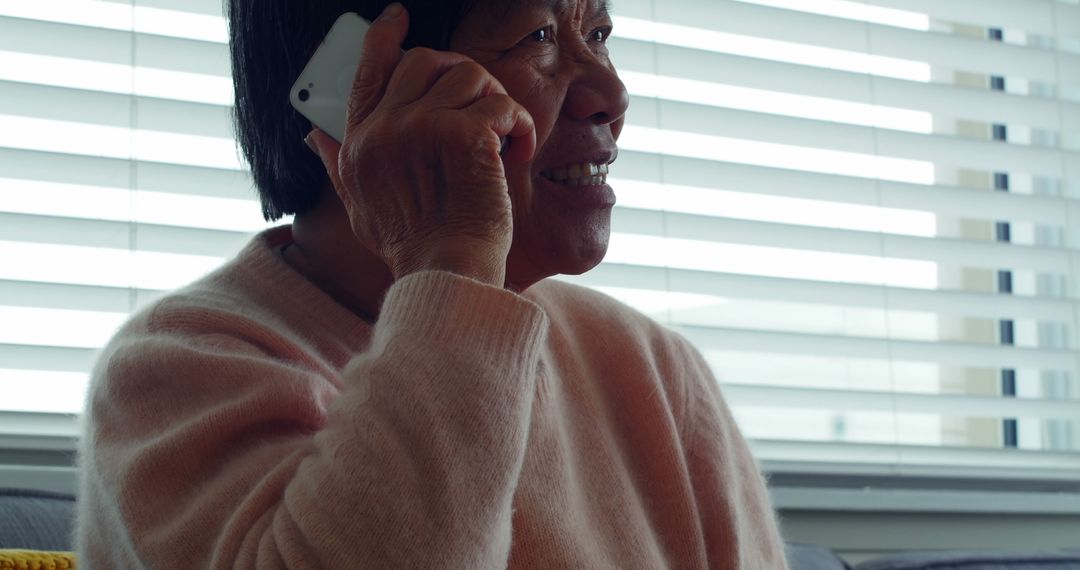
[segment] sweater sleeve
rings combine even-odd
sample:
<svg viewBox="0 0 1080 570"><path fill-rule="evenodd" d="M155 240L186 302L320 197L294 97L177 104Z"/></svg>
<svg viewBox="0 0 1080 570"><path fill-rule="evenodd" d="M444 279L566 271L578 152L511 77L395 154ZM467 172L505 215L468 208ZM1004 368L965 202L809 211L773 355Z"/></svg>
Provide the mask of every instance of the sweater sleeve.
<svg viewBox="0 0 1080 570"><path fill-rule="evenodd" d="M686 367L687 413L688 424L684 429L688 463L706 546L710 567L720 567L734 558L739 561L737 568L751 570L783 570L787 568L782 540L763 476L723 397L715 377L699 351L679 336L677 345Z"/></svg>
<svg viewBox="0 0 1080 570"><path fill-rule="evenodd" d="M511 503L522 466L540 348L547 332L547 318L538 306L515 294L447 273L425 272L403 278L389 290L369 349L346 364L338 387L315 368L272 357L249 335L210 333L180 337L159 332L125 338L101 358L92 386L82 460L83 473L78 546L86 568L504 568L511 541Z"/></svg>

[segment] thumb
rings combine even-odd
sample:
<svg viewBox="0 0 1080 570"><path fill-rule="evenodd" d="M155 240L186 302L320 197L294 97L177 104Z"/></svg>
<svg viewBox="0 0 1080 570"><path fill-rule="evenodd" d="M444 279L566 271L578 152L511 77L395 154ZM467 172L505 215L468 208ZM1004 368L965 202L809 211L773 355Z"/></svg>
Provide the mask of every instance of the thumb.
<svg viewBox="0 0 1080 570"><path fill-rule="evenodd" d="M347 127L357 125L365 119L383 98L388 84L402 56L401 47L408 32L409 24L409 15L400 3L395 2L389 5L371 25L364 38L361 57L352 85L347 108Z"/></svg>
<svg viewBox="0 0 1080 570"><path fill-rule="evenodd" d="M340 159L341 144L332 137L316 127L306 136L305 141L320 158L336 192L348 211L352 211L354 200L345 190L341 180L339 165Z"/></svg>

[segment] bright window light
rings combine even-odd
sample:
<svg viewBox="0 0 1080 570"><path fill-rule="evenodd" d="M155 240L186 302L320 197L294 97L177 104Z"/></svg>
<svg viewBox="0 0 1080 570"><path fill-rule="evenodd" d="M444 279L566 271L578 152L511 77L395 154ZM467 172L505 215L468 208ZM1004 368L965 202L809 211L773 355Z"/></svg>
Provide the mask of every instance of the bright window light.
<svg viewBox="0 0 1080 570"><path fill-rule="evenodd" d="M732 162L816 172L930 185L935 183L935 168L933 163L928 162L832 150L671 131L630 125L624 129L619 142L620 148L648 153L681 156L716 161Z"/></svg>
<svg viewBox="0 0 1080 570"><path fill-rule="evenodd" d="M930 30L930 19L926 14L871 5L865 3L842 0L735 0L741 2L769 6L873 23L922 31Z"/></svg>
<svg viewBox="0 0 1080 570"><path fill-rule="evenodd" d="M49 244L0 241L0 258L5 261L0 267L0 279L101 286L158 290L174 289L190 283L217 267L236 252L228 250L218 257Z"/></svg>
<svg viewBox="0 0 1080 570"><path fill-rule="evenodd" d="M29 19L159 35L220 43L226 43L228 39L226 20L222 17L105 1L85 0L5 0L0 6L0 16L6 16Z"/></svg>
<svg viewBox="0 0 1080 570"><path fill-rule="evenodd" d="M0 50L0 79L13 82L46 85L79 89L129 94L133 92L131 66L127 65L88 61L42 55L18 53Z"/></svg>
<svg viewBox="0 0 1080 570"><path fill-rule="evenodd" d="M0 115L0 147L111 158L139 160L237 170L245 168L233 139L131 129L127 128L5 115Z"/></svg>
<svg viewBox="0 0 1080 570"><path fill-rule="evenodd" d="M813 441L830 441L834 439L834 413L826 410L809 410L733 405L732 412L741 430L749 437L757 439L767 439ZM798 426L798 430L793 430L791 426Z"/></svg>
<svg viewBox="0 0 1080 570"><path fill-rule="evenodd" d="M937 263L914 260L892 259L872 256L709 242L629 234L613 232L605 262L706 271L837 282L931 289L938 287L938 267Z"/></svg>
<svg viewBox="0 0 1080 570"><path fill-rule="evenodd" d="M234 97L233 85L230 77L139 67L135 67L133 94L158 98L232 106Z"/></svg>
<svg viewBox="0 0 1080 570"><path fill-rule="evenodd" d="M110 29L125 30L132 30L132 5L114 2L87 0L6 0L0 7L0 15L5 16Z"/></svg>
<svg viewBox="0 0 1080 570"><path fill-rule="evenodd" d="M181 101L231 106L233 101L233 86L229 77L148 68L51 56L0 51L0 80L115 93L157 97Z"/></svg>
<svg viewBox="0 0 1080 570"><path fill-rule="evenodd" d="M15 179L0 178L0 211L36 215L133 222L231 231L254 232L266 228L256 199L247 200L144 191Z"/></svg>
<svg viewBox="0 0 1080 570"><path fill-rule="evenodd" d="M246 166L240 156L239 150L234 139L143 130L133 130L132 158L137 160L235 170L246 170Z"/></svg>
<svg viewBox="0 0 1080 570"><path fill-rule="evenodd" d="M134 204L133 221L148 223L244 232L254 232L263 230L268 226L262 217L260 205L256 199L246 200L140 191L134 193Z"/></svg>
<svg viewBox="0 0 1080 570"><path fill-rule="evenodd" d="M699 308L730 303L726 298L708 295L674 292L618 287L601 287L594 288L646 314L657 316L673 311Z"/></svg>
<svg viewBox="0 0 1080 570"><path fill-rule="evenodd" d="M810 388L840 389L931 394L941 392L940 366L923 362L904 362L873 359L839 358L831 356L819 356L788 354L771 354L768 359L761 359L759 354L737 350L707 349L702 353L713 369L732 382L777 386L798 386Z"/></svg>
<svg viewBox="0 0 1080 570"><path fill-rule="evenodd" d="M624 17L615 17L615 36L623 38L770 60L924 82L929 82L931 78L931 65L922 62L763 38L754 37Z"/></svg>
<svg viewBox="0 0 1080 570"><path fill-rule="evenodd" d="M228 42L228 31L227 22L223 17L154 8L142 6L134 6L133 30L137 32L199 40L223 44Z"/></svg>
<svg viewBox="0 0 1080 570"><path fill-rule="evenodd" d="M937 216L931 213L880 207L745 193L706 188L655 183L611 178L610 183L616 192L620 206L644 209L811 226L928 237L937 235Z"/></svg>
<svg viewBox="0 0 1080 570"><path fill-rule="evenodd" d="M620 72L620 77L631 94L646 97L811 119L921 133L933 133L933 117L931 113L891 107L742 87L633 72Z"/></svg>
<svg viewBox="0 0 1080 570"><path fill-rule="evenodd" d="M80 373L38 370L0 369L0 394L4 394L0 401L0 410L26 412L74 414L82 411L89 378L88 374Z"/></svg>
<svg viewBox="0 0 1080 570"><path fill-rule="evenodd" d="M0 211L15 213L118 221L131 219L132 215L132 192L122 189L95 187L5 178L0 178Z"/></svg>
<svg viewBox="0 0 1080 570"><path fill-rule="evenodd" d="M114 158L132 158L133 131L127 128L5 115L0 115L0 146L19 149Z"/></svg>
<svg viewBox="0 0 1080 570"><path fill-rule="evenodd" d="M820 410L757 406L744 406L734 405L733 412L737 421L749 438L809 441L839 441L865 443L938 446L944 443L940 417L926 414L875 412L851 412L843 410ZM795 431L791 426L799 426Z"/></svg>
<svg viewBox="0 0 1080 570"><path fill-rule="evenodd" d="M16 324L0 327L0 343L7 344L82 348L98 348L104 345L129 315L122 313L4 306L0 305L0 322Z"/></svg>

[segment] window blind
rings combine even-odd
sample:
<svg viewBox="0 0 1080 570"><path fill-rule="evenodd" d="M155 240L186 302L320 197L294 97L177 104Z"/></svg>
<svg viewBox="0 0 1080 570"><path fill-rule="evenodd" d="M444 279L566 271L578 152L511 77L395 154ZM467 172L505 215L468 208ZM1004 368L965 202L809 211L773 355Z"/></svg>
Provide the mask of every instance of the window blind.
<svg viewBox="0 0 1080 570"><path fill-rule="evenodd" d="M565 279L610 293L683 334L706 355L755 451L770 471L1013 478L1080 483L1080 354L1076 336L1080 318L1080 3L1076 0L616 0L611 54L631 94L631 109L610 180L619 197L608 258L591 273ZM0 5L0 259L0 433L7 447L70 448L93 354L132 310L218 265L264 225L232 138L227 47L219 0L10 0Z"/></svg>

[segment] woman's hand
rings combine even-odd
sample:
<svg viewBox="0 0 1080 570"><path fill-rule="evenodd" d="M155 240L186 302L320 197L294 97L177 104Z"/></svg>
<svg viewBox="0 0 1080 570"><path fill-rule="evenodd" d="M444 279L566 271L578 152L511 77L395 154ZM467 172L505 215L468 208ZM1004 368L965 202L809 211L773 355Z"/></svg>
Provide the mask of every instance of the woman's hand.
<svg viewBox="0 0 1080 570"><path fill-rule="evenodd" d="M505 267L512 237L511 203L500 150L502 136L513 139L504 156L509 160L530 160L536 146L533 119L482 66L460 54L416 48L403 55L400 49L408 30L408 14L397 4L390 6L371 27L364 41L363 55L350 96L344 142L340 144L318 129L309 134L345 207L355 236L386 264L396 279L418 270L433 269L450 271L502 287L505 279Z"/></svg>

